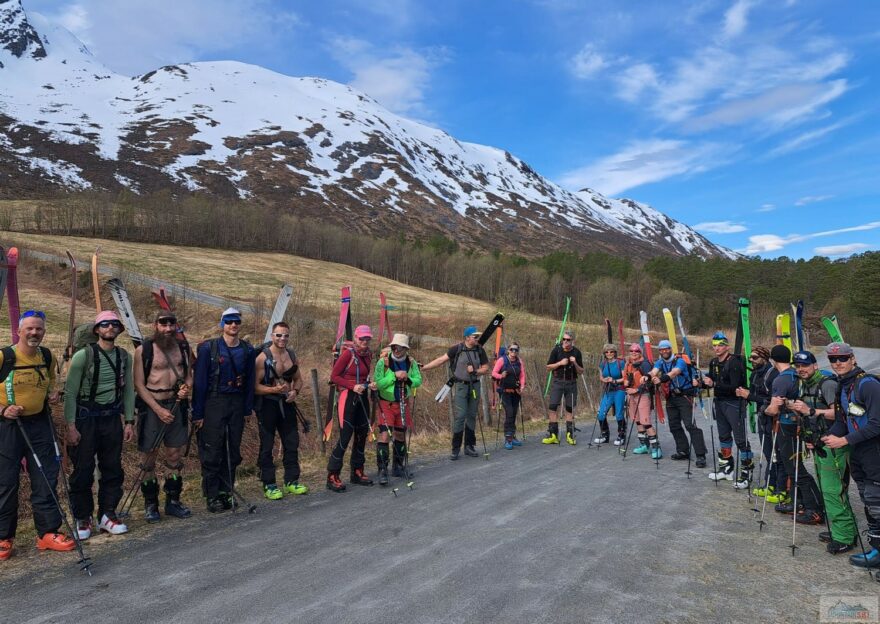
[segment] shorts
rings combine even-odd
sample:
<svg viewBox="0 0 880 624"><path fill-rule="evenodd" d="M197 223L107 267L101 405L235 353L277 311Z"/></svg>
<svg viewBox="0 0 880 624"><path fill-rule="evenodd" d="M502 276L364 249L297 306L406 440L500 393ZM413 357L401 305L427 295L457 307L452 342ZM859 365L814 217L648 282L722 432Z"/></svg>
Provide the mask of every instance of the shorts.
<svg viewBox="0 0 880 624"><path fill-rule="evenodd" d="M180 402L175 409L175 399L157 401L162 406L172 411L175 417L173 421L165 426L162 441L167 448L179 448L185 446L188 440L188 402ZM138 413L138 450L143 453L149 452L155 445L156 440L164 424L151 408L146 407Z"/></svg>
<svg viewBox="0 0 880 624"><path fill-rule="evenodd" d="M406 427L401 418L400 402L391 402L380 399L379 403L380 413L377 419L378 426L382 431L382 427L389 428L393 427L399 429ZM413 422L409 411L412 402L408 400L405 408L406 414L406 419L408 423Z"/></svg>

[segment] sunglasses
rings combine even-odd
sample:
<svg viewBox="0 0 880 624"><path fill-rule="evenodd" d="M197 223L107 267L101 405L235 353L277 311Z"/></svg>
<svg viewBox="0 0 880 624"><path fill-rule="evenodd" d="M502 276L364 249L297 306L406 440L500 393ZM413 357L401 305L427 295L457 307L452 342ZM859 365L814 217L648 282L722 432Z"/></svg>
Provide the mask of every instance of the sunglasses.
<svg viewBox="0 0 880 624"><path fill-rule="evenodd" d="M111 327L119 329L123 327L122 323L115 321L104 321L97 323L98 327L106 329Z"/></svg>
<svg viewBox="0 0 880 624"><path fill-rule="evenodd" d="M614 354L612 353L617 353L617 351L611 350L607 351L604 351L605 354L610 354L608 353Z"/></svg>
<svg viewBox="0 0 880 624"><path fill-rule="evenodd" d="M519 352L519 348L510 348L509 347L508 352L514 353L515 352Z"/></svg>
<svg viewBox="0 0 880 624"><path fill-rule="evenodd" d="M289 338L290 335L287 333L275 333L272 335L276 338L281 339L285 339Z"/></svg>
<svg viewBox="0 0 880 624"><path fill-rule="evenodd" d="M828 355L828 359L831 364L838 363L846 362L851 359L852 356L848 355L840 355L836 356L832 355Z"/></svg>
<svg viewBox="0 0 880 624"><path fill-rule="evenodd" d="M156 321L157 325L163 326L174 325L178 322L176 318L161 318Z"/></svg>
<svg viewBox="0 0 880 624"><path fill-rule="evenodd" d="M400 345L391 345L391 349L394 351L403 351L408 350L408 347L407 347Z"/></svg>
<svg viewBox="0 0 880 624"><path fill-rule="evenodd" d="M757 361L763 359L762 357L755 355L753 355L748 358L752 361Z"/></svg>
<svg viewBox="0 0 880 624"><path fill-rule="evenodd" d="M360 337L356 339L361 342L369 342L373 339L370 337Z"/></svg>
<svg viewBox="0 0 880 624"><path fill-rule="evenodd" d="M39 318L45 321L46 317L44 311L30 309L26 311L20 315L20 320L27 318L34 317Z"/></svg>
<svg viewBox="0 0 880 624"><path fill-rule="evenodd" d="M562 342L571 342L574 340L571 338L564 338L563 337Z"/></svg>
<svg viewBox="0 0 880 624"><path fill-rule="evenodd" d="M227 325L241 325L241 320L239 319L230 319L228 320L224 320L224 324Z"/></svg>
<svg viewBox="0 0 880 624"><path fill-rule="evenodd" d="M629 353L634 354L639 354L642 352L639 350L630 350Z"/></svg>

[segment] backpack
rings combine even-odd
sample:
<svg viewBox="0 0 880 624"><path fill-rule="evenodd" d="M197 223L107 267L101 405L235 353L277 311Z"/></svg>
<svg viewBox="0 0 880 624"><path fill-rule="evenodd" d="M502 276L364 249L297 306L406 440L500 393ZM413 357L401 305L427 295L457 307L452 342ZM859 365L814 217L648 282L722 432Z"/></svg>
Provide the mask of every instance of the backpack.
<svg viewBox="0 0 880 624"><path fill-rule="evenodd" d="M141 354L141 359L143 367L144 379L145 386L151 372L154 356L154 341L149 338L145 338L141 344L142 349ZM183 371L183 375L178 379L186 379L189 371L189 364L191 356L191 350L188 342L180 339L177 343L182 355ZM135 405L137 409L145 408L146 404L140 396L136 394L135 401Z"/></svg>
<svg viewBox="0 0 880 624"><path fill-rule="evenodd" d="M88 407L93 407L97 406L96 400L97 388L100 377L100 371L102 359L109 365L113 367L116 373L115 395L112 405L120 405L122 400L121 391L125 386L125 380L128 366L130 366L130 354L120 347L114 347L115 364L109 361L109 357L100 348L96 341L80 349L74 349L84 351L86 361L77 396L77 402Z"/></svg>
<svg viewBox="0 0 880 624"><path fill-rule="evenodd" d="M277 372L275 368L275 362L270 348L273 343L268 341L256 346L254 360L261 354L265 355L264 371L262 378L263 385L267 385L270 382L281 377ZM286 350L293 364L290 370L294 376L299 367L296 355L292 348L287 347ZM254 398L254 408L257 410L261 409L264 397L255 393Z"/></svg>
<svg viewBox="0 0 880 624"><path fill-rule="evenodd" d="M209 382L208 386L210 395L217 394L219 386L220 368L219 343L223 339L218 337L210 340L210 357L211 367L209 375ZM253 348L248 341L242 339L239 344L244 348L246 353L245 361L247 361L248 356L252 356L253 352Z"/></svg>
<svg viewBox="0 0 880 624"><path fill-rule="evenodd" d="M0 383L6 382L10 374L16 370L25 370L32 369L36 370L38 374L43 376L39 369L45 368L48 372L51 366L52 355L48 348L41 346L39 348L43 358L43 364L22 366L16 366L16 352L12 345L2 348L3 360L2 366L0 366ZM6 386L7 397L11 391L11 383Z"/></svg>
<svg viewBox="0 0 880 624"><path fill-rule="evenodd" d="M76 326L73 332L72 339L72 350L70 356L87 346L97 343L98 338L94 330L94 323L88 322Z"/></svg>

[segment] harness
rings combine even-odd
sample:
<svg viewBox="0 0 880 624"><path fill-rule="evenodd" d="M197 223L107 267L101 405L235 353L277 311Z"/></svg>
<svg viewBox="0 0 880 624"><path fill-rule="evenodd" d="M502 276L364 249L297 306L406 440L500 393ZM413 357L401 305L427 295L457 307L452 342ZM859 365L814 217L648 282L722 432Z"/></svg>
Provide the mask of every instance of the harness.
<svg viewBox="0 0 880 624"><path fill-rule="evenodd" d="M39 349L43 359L43 364L32 365L16 366L16 352L13 346L9 346L2 349L3 359L2 367L0 367L0 379L4 382L7 400L7 405L15 405L14 388L14 377L15 371L22 370L35 370L42 381L46 379L40 369L45 368L48 373L51 367L51 351L47 348L40 345Z"/></svg>

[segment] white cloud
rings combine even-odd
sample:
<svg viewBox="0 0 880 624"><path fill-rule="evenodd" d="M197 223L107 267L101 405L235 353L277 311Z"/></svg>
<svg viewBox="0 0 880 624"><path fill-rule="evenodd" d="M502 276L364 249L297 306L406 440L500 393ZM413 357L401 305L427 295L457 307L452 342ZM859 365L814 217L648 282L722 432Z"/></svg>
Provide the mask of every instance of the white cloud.
<svg viewBox="0 0 880 624"><path fill-rule="evenodd" d="M757 210L757 212L770 212L775 210L776 209L776 205L771 203L765 203L760 206Z"/></svg>
<svg viewBox="0 0 880 624"><path fill-rule="evenodd" d="M794 242L801 242L815 238L835 235L849 232L873 230L880 227L880 221L876 221L860 225L832 230L821 231L803 235L799 234L793 234L786 236L781 236L773 234L765 234L749 236L749 244L743 252L747 254L755 254L767 252L777 251Z"/></svg>
<svg viewBox="0 0 880 624"><path fill-rule="evenodd" d="M568 172L562 175L559 183L566 188L575 189L590 187L608 195L615 195L634 187L672 177L705 171L722 163L724 156L722 146L710 143L698 144L683 141L654 139L633 142L617 153L586 166Z"/></svg>
<svg viewBox="0 0 880 624"><path fill-rule="evenodd" d="M795 206L799 207L828 200L833 198L833 195L820 195L818 196L805 196L800 198L795 202Z"/></svg>
<svg viewBox="0 0 880 624"><path fill-rule="evenodd" d="M581 49L572 59L571 64L571 70L576 77L580 79L587 79L592 77L602 70L607 65L606 61L603 57L595 48L592 44L586 44Z"/></svg>
<svg viewBox="0 0 880 624"><path fill-rule="evenodd" d="M854 121L853 117L836 123L802 133L786 141L768 152L767 157L771 158L779 156L804 149L817 143L823 138L839 129L848 125Z"/></svg>
<svg viewBox="0 0 880 624"><path fill-rule="evenodd" d="M839 256L846 256L869 248L870 245L862 243L851 243L849 244L834 245L826 246L822 246L814 248L814 254L819 255L832 257Z"/></svg>
<svg viewBox="0 0 880 624"><path fill-rule="evenodd" d="M746 231L747 227L742 224L734 223L730 221L720 221L718 222L704 222L694 225L693 228L699 231L711 233L724 234L737 233Z"/></svg>
<svg viewBox="0 0 880 624"><path fill-rule="evenodd" d="M333 56L354 75L349 85L366 93L392 111L403 114L422 115L427 114L426 93L430 84L431 70L445 60L446 52L442 48L421 52L405 47L379 51L370 43L362 39L337 37L329 41Z"/></svg>
<svg viewBox="0 0 880 624"><path fill-rule="evenodd" d="M269 0L136 0L121 2L114 0L90 0L63 3L55 13L45 13L49 19L63 25L87 45L92 53L110 69L126 75L139 75L163 65L212 59L243 46L273 46L297 20L296 14L280 9Z"/></svg>
<svg viewBox="0 0 880 624"><path fill-rule="evenodd" d="M659 85L657 74L653 67L649 64L645 63L639 63L624 68L617 73L615 80L617 83L617 95L623 100L634 103L639 101L645 91L656 91Z"/></svg>
<svg viewBox="0 0 880 624"><path fill-rule="evenodd" d="M746 28L748 24L748 13L753 3L748 0L737 0L724 14L723 33L725 39L731 39L736 37L742 33Z"/></svg>

